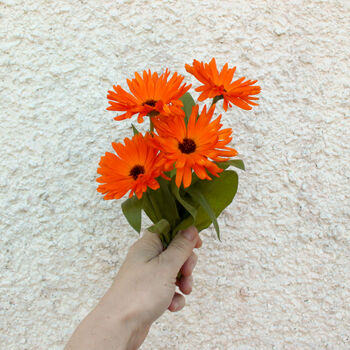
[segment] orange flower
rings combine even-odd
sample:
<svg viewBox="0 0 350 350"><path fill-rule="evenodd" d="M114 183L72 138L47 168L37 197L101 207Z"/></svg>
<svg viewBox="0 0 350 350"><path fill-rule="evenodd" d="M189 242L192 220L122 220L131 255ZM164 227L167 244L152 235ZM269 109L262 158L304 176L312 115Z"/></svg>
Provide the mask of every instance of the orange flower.
<svg viewBox="0 0 350 350"><path fill-rule="evenodd" d="M121 143L112 143L113 148L117 154L106 152L105 156L102 155L97 172L102 176L97 178L97 182L104 184L98 186L97 191L105 194L104 199L117 199L122 197L130 190L129 198L135 193L139 200L148 187L154 189L160 188L156 178L162 173L158 166L158 151L149 145L151 137L147 132L146 135L138 134L131 139L127 138L124 139L125 146Z"/></svg>
<svg viewBox="0 0 350 350"><path fill-rule="evenodd" d="M203 84L194 90L200 92L199 101L203 101L208 98L212 98L219 97L224 99L223 107L225 111L234 104L239 107L246 110L252 109L251 105L259 105L252 100L258 100L258 98L252 96L260 93L260 86L253 86L258 80L248 80L244 81L245 77L240 78L232 82L236 67L228 68L227 62L219 74L214 57L209 64L193 60L193 67L187 64L185 65L186 71L195 76Z"/></svg>
<svg viewBox="0 0 350 350"><path fill-rule="evenodd" d="M230 157L237 155L237 150L226 146L232 139L231 135L232 131L230 128L219 130L223 126L220 124L221 116L211 121L215 108L215 104L207 113L205 105L197 120L199 105L193 107L187 126L186 127L184 119L179 118L175 119L169 118L159 119L154 121L156 130L159 135L154 135L153 142L155 147L161 151L161 160L165 170L168 171L172 169L175 164L176 171L176 184L179 188L182 182L185 188L191 184L193 169L200 179L211 179L206 171L207 170L214 176L223 171L212 161L226 161Z"/></svg>
<svg viewBox="0 0 350 350"><path fill-rule="evenodd" d="M126 92L120 85L113 86L114 91L109 91L107 96L110 105L106 110L119 111L126 112L114 118L116 120L121 120L129 118L135 114L138 114L138 123L143 122L144 116L149 115L153 116L159 114L176 114L182 108L182 102L178 99L189 90L192 85L181 84L184 78L183 76L179 75L175 72L168 82L169 72L167 68L165 72L159 76L156 72L152 74L150 70L143 72L143 78L137 72L132 80L126 79L131 93Z"/></svg>

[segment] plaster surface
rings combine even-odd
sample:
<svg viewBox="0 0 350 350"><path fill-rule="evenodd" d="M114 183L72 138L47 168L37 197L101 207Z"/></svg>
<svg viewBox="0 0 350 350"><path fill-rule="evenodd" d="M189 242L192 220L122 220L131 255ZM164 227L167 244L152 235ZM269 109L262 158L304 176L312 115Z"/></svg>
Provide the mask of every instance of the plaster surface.
<svg viewBox="0 0 350 350"><path fill-rule="evenodd" d="M331 0L253 1L239 0L168 1L24 0L0 0L0 7L0 233L0 348L6 350L61 350L74 329L108 288L129 247L137 237L122 216L119 201L103 201L96 189L96 171L100 156L111 149L110 143L131 134L130 121L117 122L113 120L115 113L106 111L106 93L116 82L126 86L125 79L147 68L161 72L167 67L186 76L186 82L197 83L185 72L184 63L216 57L219 67L227 62L238 67L236 75L258 80L262 89L260 106L248 112L235 108L223 116L225 125L233 127L235 147L246 164L247 172L240 172L238 195L220 218L222 243L217 240L211 228L202 233L203 243L194 277L194 288L183 311L176 314L166 313L154 324L142 349L204 350L209 349L350 349L350 244L349 91L350 16L349 2Z"/></svg>

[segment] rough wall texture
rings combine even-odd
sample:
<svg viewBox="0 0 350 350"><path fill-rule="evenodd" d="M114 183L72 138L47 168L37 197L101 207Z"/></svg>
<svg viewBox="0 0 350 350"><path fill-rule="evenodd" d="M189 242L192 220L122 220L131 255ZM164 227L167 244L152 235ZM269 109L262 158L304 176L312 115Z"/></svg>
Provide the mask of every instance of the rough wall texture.
<svg viewBox="0 0 350 350"><path fill-rule="evenodd" d="M235 137L233 143L246 163L247 171L241 174L239 190L234 202L220 219L223 241L218 243L211 228L202 234L204 242L195 274L195 286L184 310L177 314L165 313L153 327L142 349L350 349L350 325L349 152L349 36L350 10L348 1L330 1L191 0L169 1L23 0L0 0L0 101L1 105L0 190L0 348L6 350L61 349L75 327L108 288L130 245L137 237L123 218L117 201L103 201L96 191L96 169L100 156L110 148L110 142L130 134L130 122L113 122L113 112L106 112L106 91L116 82L124 84L125 79L146 68L161 71L166 67L187 75L183 66L194 58L206 60L216 56L219 66L226 62L238 66L237 75L259 80L262 90L260 106L249 112L234 109L223 118L233 128Z"/></svg>

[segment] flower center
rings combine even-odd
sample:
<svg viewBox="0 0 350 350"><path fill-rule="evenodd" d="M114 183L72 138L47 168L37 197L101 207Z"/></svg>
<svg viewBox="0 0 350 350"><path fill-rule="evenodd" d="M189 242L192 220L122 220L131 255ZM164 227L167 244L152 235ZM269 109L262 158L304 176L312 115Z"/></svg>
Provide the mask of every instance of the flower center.
<svg viewBox="0 0 350 350"><path fill-rule="evenodd" d="M184 138L182 143L180 143L178 144L178 148L179 148L181 152L186 154L193 153L196 149L196 144L193 140L188 138Z"/></svg>
<svg viewBox="0 0 350 350"><path fill-rule="evenodd" d="M130 176L132 176L134 180L138 180L137 179L140 174L144 174L145 172L145 170L143 166L141 165L136 165L130 170L129 175Z"/></svg>
<svg viewBox="0 0 350 350"><path fill-rule="evenodd" d="M153 107L156 105L157 101L152 99L146 101L142 104L145 105L147 105Z"/></svg>

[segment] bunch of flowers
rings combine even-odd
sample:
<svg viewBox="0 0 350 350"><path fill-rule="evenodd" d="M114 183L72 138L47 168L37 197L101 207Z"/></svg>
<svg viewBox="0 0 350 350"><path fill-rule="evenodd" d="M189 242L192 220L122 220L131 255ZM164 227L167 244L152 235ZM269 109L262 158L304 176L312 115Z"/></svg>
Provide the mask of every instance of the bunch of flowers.
<svg viewBox="0 0 350 350"><path fill-rule="evenodd" d="M200 231L213 224L220 240L220 233L217 218L220 214L232 201L237 191L238 183L237 172L227 169L231 166L244 170L243 160L231 159L239 153L228 144L232 141L231 128L222 128L221 115L214 117L217 102L223 99L223 109L226 111L234 105L246 110L252 109L257 103L260 87L255 85L256 80L248 80L244 77L233 80L236 67L230 68L225 64L219 73L214 57L208 64L194 60L192 65L185 64L186 71L196 77L201 84L195 91L200 92L198 103L212 98L210 106L205 105L201 108L194 100L189 92L191 85L183 83L184 77L175 72L171 77L168 69L161 75L145 70L142 76L135 72L135 78L127 81L130 93L123 89L120 85L114 86L107 96L110 105L107 110L122 112L114 120L123 120L137 115L138 122L143 123L146 116L150 123L149 131L142 135L132 123L134 135L130 138L125 138L123 143L111 143L115 153L107 152L101 158L97 172L101 175L97 180L100 184L97 190L104 195L104 199L118 199L129 193L129 198L122 203L122 210L129 223L138 233L141 229L142 209L153 223L149 230L158 234L165 248L178 231L193 225Z"/></svg>

